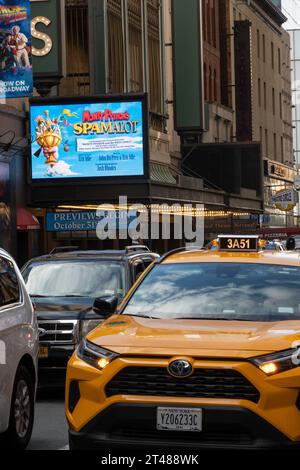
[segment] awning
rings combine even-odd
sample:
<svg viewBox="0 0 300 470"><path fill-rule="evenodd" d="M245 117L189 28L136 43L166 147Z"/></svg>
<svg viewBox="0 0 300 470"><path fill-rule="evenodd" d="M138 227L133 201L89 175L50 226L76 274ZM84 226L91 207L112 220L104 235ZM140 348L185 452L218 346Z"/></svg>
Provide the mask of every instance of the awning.
<svg viewBox="0 0 300 470"><path fill-rule="evenodd" d="M18 207L17 210L17 228L19 231L38 230L40 229L40 225L38 219L27 209L22 207Z"/></svg>
<svg viewBox="0 0 300 470"><path fill-rule="evenodd" d="M169 167L154 162L150 162L150 177L152 182L168 184L175 185L177 185L177 181L175 177L173 175Z"/></svg>

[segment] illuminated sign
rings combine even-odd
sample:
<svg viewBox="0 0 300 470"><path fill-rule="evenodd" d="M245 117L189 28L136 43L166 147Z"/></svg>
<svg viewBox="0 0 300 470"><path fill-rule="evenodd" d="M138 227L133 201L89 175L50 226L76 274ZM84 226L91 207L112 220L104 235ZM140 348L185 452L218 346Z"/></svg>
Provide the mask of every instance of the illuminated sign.
<svg viewBox="0 0 300 470"><path fill-rule="evenodd" d="M104 98L68 100L31 100L31 174L33 180L41 180L118 177L137 176L145 176L145 165L147 149L147 126L145 122L145 96L136 97Z"/></svg>
<svg viewBox="0 0 300 470"><path fill-rule="evenodd" d="M31 0L31 27L32 43L33 65L34 75L35 79L47 77L60 78L64 75L65 57L65 44L66 42L64 34L65 28L65 19L64 15L65 9L65 0Z"/></svg>
<svg viewBox="0 0 300 470"><path fill-rule="evenodd" d="M258 236L237 237L239 236L219 236L219 249L226 251L257 251L258 247Z"/></svg>
<svg viewBox="0 0 300 470"><path fill-rule="evenodd" d="M51 38L48 34L40 32L36 28L39 23L43 24L47 27L51 24L51 20L42 16L41 17L37 17L32 20L31 23L31 33L32 37L37 39L41 41L45 45L41 48L37 48L33 46L32 49L32 54L37 57L40 57L45 56L49 54L53 47L53 42Z"/></svg>

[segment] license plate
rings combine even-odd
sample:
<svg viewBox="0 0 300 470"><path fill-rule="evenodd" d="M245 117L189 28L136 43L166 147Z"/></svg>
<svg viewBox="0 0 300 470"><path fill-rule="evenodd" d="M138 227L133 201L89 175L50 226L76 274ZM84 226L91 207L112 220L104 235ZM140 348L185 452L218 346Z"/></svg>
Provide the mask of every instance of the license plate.
<svg viewBox="0 0 300 470"><path fill-rule="evenodd" d="M159 407L157 410L157 430L163 430L202 432L202 409L198 408L165 408Z"/></svg>
<svg viewBox="0 0 300 470"><path fill-rule="evenodd" d="M49 354L49 350L48 346L40 346L39 349L39 358L48 358Z"/></svg>

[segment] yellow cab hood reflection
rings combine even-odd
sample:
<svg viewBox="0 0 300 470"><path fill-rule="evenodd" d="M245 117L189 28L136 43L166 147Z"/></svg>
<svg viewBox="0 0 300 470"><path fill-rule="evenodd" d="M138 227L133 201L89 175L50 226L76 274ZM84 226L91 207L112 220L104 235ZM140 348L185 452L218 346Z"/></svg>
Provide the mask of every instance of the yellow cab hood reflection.
<svg viewBox="0 0 300 470"><path fill-rule="evenodd" d="M291 348L294 342L300 340L300 321L260 322L227 321L209 320L169 320L149 319L124 315L116 315L111 317L86 337L89 341L122 354L161 355L175 356L179 354L194 355L205 357L252 357L253 353L258 354L283 350Z"/></svg>

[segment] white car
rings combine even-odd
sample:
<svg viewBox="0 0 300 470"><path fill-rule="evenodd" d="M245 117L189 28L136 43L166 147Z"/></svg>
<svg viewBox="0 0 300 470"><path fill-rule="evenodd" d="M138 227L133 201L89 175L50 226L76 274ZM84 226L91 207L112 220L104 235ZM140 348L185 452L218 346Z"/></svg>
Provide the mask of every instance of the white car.
<svg viewBox="0 0 300 470"><path fill-rule="evenodd" d="M38 334L38 329L33 307L26 290L24 282L17 266L13 259L4 250L0 249L0 448L21 449L26 448L31 436L34 418L34 408L37 378Z"/></svg>

